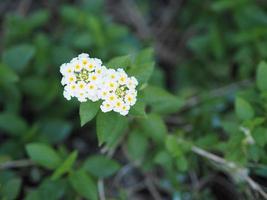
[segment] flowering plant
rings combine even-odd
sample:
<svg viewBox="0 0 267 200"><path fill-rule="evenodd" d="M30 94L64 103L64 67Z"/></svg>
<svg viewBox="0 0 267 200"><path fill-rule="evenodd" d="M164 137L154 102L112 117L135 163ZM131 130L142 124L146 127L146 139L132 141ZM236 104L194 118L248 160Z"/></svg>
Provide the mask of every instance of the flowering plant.
<svg viewBox="0 0 267 200"><path fill-rule="evenodd" d="M102 65L102 60L95 58L90 58L88 54L82 53L77 57L73 58L69 63L65 63L60 67L60 71L63 76L61 83L64 87L63 95L69 101L72 97L76 97L80 102L86 102L87 100L95 102L101 99L102 103L100 107L103 112L107 112L114 111L119 113L122 115L127 115L130 109L136 102L136 98L137 94L136 87L139 84L135 77L128 77L127 73L121 68L116 69L118 70L109 69Z"/></svg>

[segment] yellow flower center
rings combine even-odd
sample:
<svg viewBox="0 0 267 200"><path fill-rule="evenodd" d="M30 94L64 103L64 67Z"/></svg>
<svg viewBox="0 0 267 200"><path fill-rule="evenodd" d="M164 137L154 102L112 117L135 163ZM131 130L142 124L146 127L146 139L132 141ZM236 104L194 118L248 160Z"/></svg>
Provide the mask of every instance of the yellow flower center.
<svg viewBox="0 0 267 200"><path fill-rule="evenodd" d="M107 103L106 106L108 109L110 106L110 104Z"/></svg>
<svg viewBox="0 0 267 200"><path fill-rule="evenodd" d="M92 63L90 64L89 64L88 68L90 69L94 69L92 68L94 67Z"/></svg>
<svg viewBox="0 0 267 200"><path fill-rule="evenodd" d="M85 85L81 84L79 85L80 89L83 89L85 87L83 86Z"/></svg>

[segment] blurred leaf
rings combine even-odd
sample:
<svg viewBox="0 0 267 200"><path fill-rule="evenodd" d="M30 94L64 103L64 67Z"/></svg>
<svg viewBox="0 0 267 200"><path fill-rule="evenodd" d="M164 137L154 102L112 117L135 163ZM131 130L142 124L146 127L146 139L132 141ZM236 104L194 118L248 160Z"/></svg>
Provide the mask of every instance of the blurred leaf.
<svg viewBox="0 0 267 200"><path fill-rule="evenodd" d="M18 196L20 192L21 188L21 179L17 178L15 178L8 180L0 189L1 194L0 195L1 197L2 195L2 199L9 200L13 200L17 199Z"/></svg>
<svg viewBox="0 0 267 200"><path fill-rule="evenodd" d="M177 137L173 135L169 135L166 137L165 144L166 148L171 154L177 158L183 155L191 150L191 143L186 141L179 137Z"/></svg>
<svg viewBox="0 0 267 200"><path fill-rule="evenodd" d="M142 101L143 100L139 98L134 106L131 108L129 113L134 116L139 117L146 117L145 107L146 107L145 103Z"/></svg>
<svg viewBox="0 0 267 200"><path fill-rule="evenodd" d="M0 84L8 83L17 82L19 78L15 72L14 71L3 64L0 64Z"/></svg>
<svg viewBox="0 0 267 200"><path fill-rule="evenodd" d="M131 57L128 55L124 56L116 57L110 60L106 65L108 68L112 68L115 69L120 68L127 69L131 64Z"/></svg>
<svg viewBox="0 0 267 200"><path fill-rule="evenodd" d="M48 88L48 84L46 79L39 77L28 77L24 79L21 84L23 92L32 97L42 97L42 100L44 97L44 92L45 94Z"/></svg>
<svg viewBox="0 0 267 200"><path fill-rule="evenodd" d="M252 135L256 142L256 145L257 143L260 147L264 147L267 143L267 129L265 128L258 128L254 131L253 131Z"/></svg>
<svg viewBox="0 0 267 200"><path fill-rule="evenodd" d="M177 112L184 104L185 103L184 100L169 93L165 90L161 88L153 86L147 86L144 90L144 100L147 104L151 106L152 110L152 111L163 114L169 114Z"/></svg>
<svg viewBox="0 0 267 200"><path fill-rule="evenodd" d="M147 118L143 118L138 120L139 124L141 125L142 129L151 139L156 141L158 142L162 142L167 132L167 129L164 122L160 116L156 114L150 114L146 116L148 117Z"/></svg>
<svg viewBox="0 0 267 200"><path fill-rule="evenodd" d="M158 164L167 168L168 169L170 169L172 165L172 158L168 152L164 150L159 152L158 152L155 157L154 160L154 162Z"/></svg>
<svg viewBox="0 0 267 200"><path fill-rule="evenodd" d="M123 134L127 127L127 118L124 116L119 115L119 114L114 112L110 112L106 113L100 112L97 116L97 124L96 122L97 133L99 145L101 145L104 143L106 143L108 147L111 147L115 145L118 141L119 137Z"/></svg>
<svg viewBox="0 0 267 200"><path fill-rule="evenodd" d="M258 88L262 91L267 91L267 64L266 62L262 62L258 65L257 72L257 77L256 79Z"/></svg>
<svg viewBox="0 0 267 200"><path fill-rule="evenodd" d="M50 143L54 144L57 143L61 142L67 138L70 134L72 130L72 126L71 122L65 121L59 119L55 119L51 118L48 120L40 121L40 135L39 133L40 138L44 139Z"/></svg>
<svg viewBox="0 0 267 200"><path fill-rule="evenodd" d="M53 174L52 176L52 180L56 180L62 176L62 175L71 171L72 167L76 160L77 156L77 151L73 151L75 152L72 152L69 156L56 170Z"/></svg>
<svg viewBox="0 0 267 200"><path fill-rule="evenodd" d="M228 0L220 0L213 2L211 5L212 9L215 11L224 11L229 9L241 7L241 5L246 3L249 1L245 0L234 0L236 1Z"/></svg>
<svg viewBox="0 0 267 200"><path fill-rule="evenodd" d="M86 101L88 102L84 102L80 104L80 109L79 113L80 113L81 126L85 125L85 124L93 119L96 115L99 109L101 103L98 101L99 102Z"/></svg>
<svg viewBox="0 0 267 200"><path fill-rule="evenodd" d="M38 164L49 169L53 169L57 168L60 164L62 160L61 159L55 150L49 146L45 144L39 143L32 143L26 145L26 149L27 153L31 159L32 160Z"/></svg>
<svg viewBox="0 0 267 200"><path fill-rule="evenodd" d="M176 166L177 166L179 170L184 171L186 171L188 168L188 163L185 157L186 156L180 156L176 158Z"/></svg>
<svg viewBox="0 0 267 200"><path fill-rule="evenodd" d="M128 72L131 76L135 76L137 79L139 83L139 87L140 87L149 80L150 76L151 76L154 69L154 64L155 66L154 59L153 50L149 48L141 51L137 54L134 60L132 68L130 68Z"/></svg>
<svg viewBox="0 0 267 200"><path fill-rule="evenodd" d="M65 6L60 7L60 13L61 17L63 20L72 24L79 24L85 21L83 19L82 16L82 12L78 12L80 11L76 8L72 6L65 5Z"/></svg>
<svg viewBox="0 0 267 200"><path fill-rule="evenodd" d="M173 156L180 157L183 153L182 149L178 146L178 144L177 140L175 136L169 135L166 139L165 144L166 148Z"/></svg>
<svg viewBox="0 0 267 200"><path fill-rule="evenodd" d="M94 182L85 171L81 170L77 170L79 171L74 171L74 172L70 174L69 179L72 186L77 192L79 194L83 197L90 200L98 200L98 197L97 188Z"/></svg>
<svg viewBox="0 0 267 200"><path fill-rule="evenodd" d="M51 200L55 200L62 199L65 195L67 193L67 189L70 189L66 187L67 183L65 179L54 181L52 181L48 179L44 179L40 184L41 185L34 190L31 190L31 192L28 192L26 197L25 200L43 200L47 199L47 195L49 194L49 199Z"/></svg>
<svg viewBox="0 0 267 200"><path fill-rule="evenodd" d="M118 171L120 167L119 163L113 160L101 155L97 156L92 156L87 159L86 160L83 166L83 169L95 176L101 178L106 178L112 175Z"/></svg>
<svg viewBox="0 0 267 200"><path fill-rule="evenodd" d="M250 104L245 100L240 97L237 97L235 101L235 111L238 117L242 120L248 120L254 117L254 111Z"/></svg>
<svg viewBox="0 0 267 200"><path fill-rule="evenodd" d="M86 32L84 33L82 33L78 35L77 35L76 39L73 42L74 47L82 49L85 49L91 46L93 42L92 40L94 39Z"/></svg>
<svg viewBox="0 0 267 200"><path fill-rule="evenodd" d="M67 46L62 45L60 46L57 45L52 48L52 58L53 64L59 67L63 63L69 62L75 55L75 54L74 50ZM59 71L59 68L58 69Z"/></svg>
<svg viewBox="0 0 267 200"><path fill-rule="evenodd" d="M134 160L142 161L142 160L145 156L148 149L148 139L144 136L140 130L134 130L129 133L129 137L127 141L127 147L129 156Z"/></svg>
<svg viewBox="0 0 267 200"><path fill-rule="evenodd" d="M2 58L4 63L13 69L18 72L23 72L33 57L35 53L35 49L34 46L26 44L24 44L20 45L14 46L10 48L3 52L3 54Z"/></svg>
<svg viewBox="0 0 267 200"><path fill-rule="evenodd" d="M50 17L50 15L49 11L45 10L40 10L36 11L32 14L31 15L27 20L31 27L34 28L42 26L46 23L47 23Z"/></svg>
<svg viewBox="0 0 267 200"><path fill-rule="evenodd" d="M1 113L0 116L0 129L4 131L6 133L12 135L20 135L26 132L27 129L27 125L25 121L21 117L11 113Z"/></svg>

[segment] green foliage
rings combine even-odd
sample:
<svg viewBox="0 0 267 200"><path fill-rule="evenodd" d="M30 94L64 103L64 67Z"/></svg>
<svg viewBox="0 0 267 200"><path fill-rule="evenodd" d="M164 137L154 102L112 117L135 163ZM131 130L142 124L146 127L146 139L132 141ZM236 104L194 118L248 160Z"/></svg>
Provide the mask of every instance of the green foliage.
<svg viewBox="0 0 267 200"><path fill-rule="evenodd" d="M145 88L144 93L144 101L150 106L151 106L152 111L157 112L163 114L170 114L174 112L177 112L184 104L184 103L183 99L180 98L173 95L169 93L165 90L164 89L153 86L149 86Z"/></svg>
<svg viewBox="0 0 267 200"><path fill-rule="evenodd" d="M99 143L99 145L101 145L105 142L108 147L113 147L115 144L116 146L117 141L122 135L126 129L127 127L127 119L119 114L114 112L106 113L100 112L97 116L96 123L97 135Z"/></svg>
<svg viewBox="0 0 267 200"><path fill-rule="evenodd" d="M161 142L163 141L165 136L167 132L167 129L164 122L160 116L156 114L150 114L144 119L139 119L139 122L143 131L143 134L147 134L150 138L156 141Z"/></svg>
<svg viewBox="0 0 267 200"><path fill-rule="evenodd" d="M148 141L146 137L142 134L142 131L138 130L134 130L129 133L129 136L127 144L128 151L129 155L133 160L141 162L144 158L147 152L148 148Z"/></svg>
<svg viewBox="0 0 267 200"><path fill-rule="evenodd" d="M9 180L5 183L6 184L2 186L0 190L1 194L0 195L2 199L12 200L17 199L18 196L21 188L21 180L17 178L14 178Z"/></svg>
<svg viewBox="0 0 267 200"><path fill-rule="evenodd" d="M248 170L248 174L257 180L264 180L267 176L266 146L267 142L267 31L266 27L267 21L266 6L263 2L246 0L190 1L182 4L180 10L171 21L160 17L166 6L159 7L160 1L153 5L148 1L135 1L145 19L147 28L155 21L160 20L160 25L167 20L166 33L171 29L175 43L163 33L139 40L137 36L142 35L142 29L115 24L104 8L104 1L91 1L81 0L71 4L61 1L55 5L48 0L45 8L37 1L33 1L30 7L21 14L4 10L2 14L3 30L1 34L0 91L0 199L7 200L17 199L36 200L46 200L48 195L50 200L99 199L97 181L104 179L106 199L129 199L130 188L138 184L145 187L150 184L150 180L162 197L168 199L216 199L211 188L214 183L212 176L216 178L221 171L233 177L234 189L244 199L256 198L258 192L250 191L242 176L239 181L239 173L229 171L224 167L205 160L191 150L196 146ZM87 102L79 104L76 100L67 101L62 97L63 88L60 83L59 66L83 52L89 53L91 57L100 57L108 68L122 68L130 75L136 77L139 83L137 101L127 116L122 116L114 112L104 113L99 110L100 103ZM134 198L150 198L147 188L133 193ZM203 188L193 187L195 179L200 183L204 180ZM223 179L221 187L223 191L230 187L223 187L228 180ZM141 20L136 20L132 25L139 24ZM137 34L128 32L134 28ZM154 25L150 32L156 31ZM170 43L171 49L165 48Z"/></svg>
<svg viewBox="0 0 267 200"><path fill-rule="evenodd" d="M3 54L3 58L2 58L4 63L18 72L23 72L29 63L32 58L33 58L35 51L34 47L30 45L26 45L19 45L6 50Z"/></svg>
<svg viewBox="0 0 267 200"><path fill-rule="evenodd" d="M237 97L235 103L235 108L237 116L242 120L248 120L253 118L254 116L254 111L250 104L245 100L239 97Z"/></svg>
<svg viewBox="0 0 267 200"><path fill-rule="evenodd" d="M257 74L257 84L258 88L262 91L267 91L267 78L266 80L267 74L267 63L265 62L261 62L258 67Z"/></svg>
<svg viewBox="0 0 267 200"><path fill-rule="evenodd" d="M17 82L19 78L18 77L16 73L11 69L6 66L7 65L1 64L0 65L0 83L3 84L8 83Z"/></svg>
<svg viewBox="0 0 267 200"><path fill-rule="evenodd" d="M54 149L49 146L41 143L31 143L26 146L26 150L30 158L38 164L40 164L40 165L50 169L54 169L60 165L61 161L61 159L57 152L53 150Z"/></svg>
<svg viewBox="0 0 267 200"><path fill-rule="evenodd" d="M92 156L85 160L85 161L83 165L83 169L95 176L101 178L105 178L110 176L117 172L119 170L120 166L117 162L104 156Z"/></svg>
<svg viewBox="0 0 267 200"><path fill-rule="evenodd" d="M107 64L107 66L109 66L111 68L115 69L120 68L127 69L127 67L130 67L132 63L131 57L128 55L124 56L116 57L110 60Z"/></svg>
<svg viewBox="0 0 267 200"><path fill-rule="evenodd" d="M80 112L81 126L83 126L84 125L95 117L99 109L100 103L98 102L92 102L88 101L84 103L81 103L80 108Z"/></svg>
<svg viewBox="0 0 267 200"><path fill-rule="evenodd" d="M98 199L97 194L97 189L95 184L91 177L84 171L83 170L79 170L74 172L69 176L69 180L73 188L83 197L90 200L96 200Z"/></svg>
<svg viewBox="0 0 267 200"><path fill-rule="evenodd" d="M77 156L77 152L75 151L69 155L66 159L55 171L52 176L52 180L55 180L59 178L64 174L71 171L72 169L72 167L76 160Z"/></svg>
<svg viewBox="0 0 267 200"><path fill-rule="evenodd" d="M26 130L27 129L27 125L25 121L21 118L20 117L10 113L1 113L0 116L0 129L6 133L7 134L15 135L19 135L23 134Z"/></svg>

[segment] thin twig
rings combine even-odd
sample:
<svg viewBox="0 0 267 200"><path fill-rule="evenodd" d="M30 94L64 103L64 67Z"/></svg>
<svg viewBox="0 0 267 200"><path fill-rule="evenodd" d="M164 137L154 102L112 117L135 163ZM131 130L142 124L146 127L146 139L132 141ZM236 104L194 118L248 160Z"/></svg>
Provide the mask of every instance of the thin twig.
<svg viewBox="0 0 267 200"><path fill-rule="evenodd" d="M99 179L97 185L98 185L98 189L99 195L100 200L106 200L105 195L104 184L103 179Z"/></svg>
<svg viewBox="0 0 267 200"><path fill-rule="evenodd" d="M153 197L153 199L158 200L162 200L162 198L156 187L153 182L151 178L147 175L145 181L146 184L149 191Z"/></svg>
<svg viewBox="0 0 267 200"><path fill-rule="evenodd" d="M22 159L24 160L8 161L4 163L0 164L0 170L3 170L13 168L19 168L32 166L34 163L33 161L26 159Z"/></svg>
<svg viewBox="0 0 267 200"><path fill-rule="evenodd" d="M226 167L232 169L233 169L237 172L240 172L235 174L235 175L239 175L240 173L240 179L242 179L246 181L252 189L256 191L264 197L264 199L267 199L267 193L265 193L265 192L258 183L253 180L248 174L249 173L244 173L242 172L249 171L245 168L239 167L239 166L232 162L227 161L224 159L216 155L202 149L198 147L194 146L191 149L193 152L201 156L213 161L218 164L223 165L222 167Z"/></svg>

